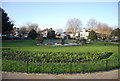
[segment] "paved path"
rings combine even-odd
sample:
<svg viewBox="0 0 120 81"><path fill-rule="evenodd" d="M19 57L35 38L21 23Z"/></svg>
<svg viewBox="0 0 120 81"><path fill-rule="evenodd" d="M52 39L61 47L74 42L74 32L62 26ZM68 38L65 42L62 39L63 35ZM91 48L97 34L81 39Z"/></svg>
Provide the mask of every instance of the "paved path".
<svg viewBox="0 0 120 81"><path fill-rule="evenodd" d="M2 72L2 78L5 79L118 79L118 71L120 71L120 70L114 70L110 71L106 72L107 71L99 72L92 73L78 74L63 74L65 75L61 74L57 75L49 74L50 75L46 74L36 74L38 73L34 74L36 73L31 73L29 74L25 73L11 72Z"/></svg>

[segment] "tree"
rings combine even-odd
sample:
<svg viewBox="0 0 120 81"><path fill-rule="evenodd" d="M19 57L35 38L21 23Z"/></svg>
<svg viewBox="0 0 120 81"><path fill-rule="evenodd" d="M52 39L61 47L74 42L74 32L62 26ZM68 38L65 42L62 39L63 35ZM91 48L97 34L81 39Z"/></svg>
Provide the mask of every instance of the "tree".
<svg viewBox="0 0 120 81"><path fill-rule="evenodd" d="M76 18L72 18L74 19L69 19L67 22L67 27L66 31L72 32L73 34L77 33L80 29L80 28L82 25L82 21Z"/></svg>
<svg viewBox="0 0 120 81"><path fill-rule="evenodd" d="M13 34L16 34L17 30L17 28L15 26L13 29Z"/></svg>
<svg viewBox="0 0 120 81"><path fill-rule="evenodd" d="M37 31L38 25L39 24L28 24L28 31L31 31L33 29Z"/></svg>
<svg viewBox="0 0 120 81"><path fill-rule="evenodd" d="M39 34L43 33L41 32L43 31L39 28L37 28L36 32Z"/></svg>
<svg viewBox="0 0 120 81"><path fill-rule="evenodd" d="M98 23L97 24L97 20L93 19L89 19L89 22L88 20L87 25L91 27L92 30L95 30Z"/></svg>
<svg viewBox="0 0 120 81"><path fill-rule="evenodd" d="M37 32L33 29L29 32L28 37L29 38L34 40L37 36Z"/></svg>
<svg viewBox="0 0 120 81"><path fill-rule="evenodd" d="M120 38L120 28L118 28L114 29L111 33L111 36L115 36L113 37L117 36L119 40Z"/></svg>
<svg viewBox="0 0 120 81"><path fill-rule="evenodd" d="M9 18L7 13L1 8L0 7L0 11L2 16L2 34L10 34L12 32L14 24L13 25L12 21L10 21L10 18Z"/></svg>
<svg viewBox="0 0 120 81"><path fill-rule="evenodd" d="M110 27L106 24L99 23L97 26L96 32L97 31L102 34L102 37L106 37L109 38L112 31L112 28Z"/></svg>
<svg viewBox="0 0 120 81"><path fill-rule="evenodd" d="M91 30L89 34L88 39L92 40L93 41L97 39L97 33L96 35L95 31Z"/></svg>
<svg viewBox="0 0 120 81"><path fill-rule="evenodd" d="M47 33L47 38L52 39L56 38L55 37L55 31L51 28L50 28Z"/></svg>
<svg viewBox="0 0 120 81"><path fill-rule="evenodd" d="M22 26L21 28L20 26L19 33L20 35L21 33L24 38L25 33L26 35L28 31L26 26Z"/></svg>
<svg viewBox="0 0 120 81"><path fill-rule="evenodd" d="M41 33L39 32L36 39L35 39L37 44L42 43L43 43L43 39L44 41L43 36L42 31Z"/></svg>

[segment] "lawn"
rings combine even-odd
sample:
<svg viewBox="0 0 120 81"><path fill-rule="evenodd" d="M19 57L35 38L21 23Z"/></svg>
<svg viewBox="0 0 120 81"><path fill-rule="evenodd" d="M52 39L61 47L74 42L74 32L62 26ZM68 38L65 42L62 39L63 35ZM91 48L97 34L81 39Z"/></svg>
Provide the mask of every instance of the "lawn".
<svg viewBox="0 0 120 81"><path fill-rule="evenodd" d="M5 71L10 71L25 72L29 72L48 73L73 73L90 72L104 70L109 69L118 68L120 65L118 61L118 60L120 56L118 53L118 47L119 45L112 44L107 42L90 42L90 44L87 44L83 46L64 46L66 47L60 46L36 46L36 44L34 40L22 40L18 41L11 41L3 42L2 45L3 49L8 48L10 48L10 50L4 50L2 56L3 54L3 68L1 68ZM45 40L45 42L52 42L59 41L61 40ZM106 60L108 60L108 64L106 68ZM72 42L75 40L68 40L66 41ZM27 57L29 56L29 61L26 60L28 59ZM111 55L109 54L112 53Z"/></svg>

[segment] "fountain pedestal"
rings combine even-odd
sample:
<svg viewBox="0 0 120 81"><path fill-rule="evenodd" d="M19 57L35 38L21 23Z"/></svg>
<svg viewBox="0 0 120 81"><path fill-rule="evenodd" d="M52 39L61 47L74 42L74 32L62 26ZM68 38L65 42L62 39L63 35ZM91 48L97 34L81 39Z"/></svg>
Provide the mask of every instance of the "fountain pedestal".
<svg viewBox="0 0 120 81"><path fill-rule="evenodd" d="M66 44L65 43L65 39L62 39L61 42L62 45Z"/></svg>

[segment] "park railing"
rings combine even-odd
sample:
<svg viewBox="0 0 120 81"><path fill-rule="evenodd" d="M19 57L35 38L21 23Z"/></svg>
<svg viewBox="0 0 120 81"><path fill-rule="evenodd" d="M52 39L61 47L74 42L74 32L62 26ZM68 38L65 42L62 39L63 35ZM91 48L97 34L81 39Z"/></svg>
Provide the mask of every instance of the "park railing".
<svg viewBox="0 0 120 81"><path fill-rule="evenodd" d="M65 74L66 73L80 73L91 72L98 71L107 70L105 71L115 68L119 68L120 66L120 61L113 61L115 62L108 60L102 61L95 63L88 63L90 62L82 63L75 63L71 62L67 63L34 63L27 61L26 62L20 61L19 62L7 60L3 60L3 71L6 71L19 72L35 73L57 73L57 74L61 73Z"/></svg>
<svg viewBox="0 0 120 81"><path fill-rule="evenodd" d="M104 60L105 55L106 56L103 52L104 57L101 57L104 59L99 59L95 61L90 61L88 60L83 62L81 61L76 61L72 60L67 62L66 60L62 62L58 60L56 61L57 60L50 61L51 57L52 56L48 56L47 60L45 62L43 58L42 61L40 61L42 60L35 55L38 53L34 53L32 57L30 52L25 51L25 52L11 50L9 49L3 49L4 53L3 51L2 57L3 55L2 60L2 69L3 71L18 72L36 73L46 73L51 74L49 73L55 74L64 73L62 74L69 73L81 73L90 72L101 71L106 70L106 71L111 69L118 68L120 67L120 61L119 59L111 60L105 58ZM43 53L43 55L46 54L46 55L49 53ZM112 53L108 54L110 53L107 54L109 55ZM45 57L43 56L44 59ZM50 52L49 54L51 54ZM71 52L70 54L72 54Z"/></svg>

